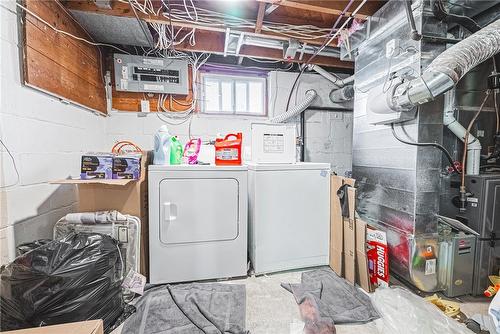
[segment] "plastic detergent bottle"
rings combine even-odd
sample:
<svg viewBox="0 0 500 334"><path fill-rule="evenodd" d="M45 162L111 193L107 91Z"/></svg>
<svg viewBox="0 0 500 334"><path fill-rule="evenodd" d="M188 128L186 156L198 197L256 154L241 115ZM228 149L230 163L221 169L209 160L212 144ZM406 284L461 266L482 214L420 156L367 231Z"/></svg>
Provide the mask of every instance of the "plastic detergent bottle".
<svg viewBox="0 0 500 334"><path fill-rule="evenodd" d="M170 138L170 164L173 165L180 165L182 161L183 153L183 149L182 145L178 139L177 136L173 136L171 137Z"/></svg>
<svg viewBox="0 0 500 334"><path fill-rule="evenodd" d="M169 134L168 129L166 125L162 125L157 132L154 137L154 155L153 164L158 165L166 165L170 164L170 146L171 148L170 141L171 135Z"/></svg>

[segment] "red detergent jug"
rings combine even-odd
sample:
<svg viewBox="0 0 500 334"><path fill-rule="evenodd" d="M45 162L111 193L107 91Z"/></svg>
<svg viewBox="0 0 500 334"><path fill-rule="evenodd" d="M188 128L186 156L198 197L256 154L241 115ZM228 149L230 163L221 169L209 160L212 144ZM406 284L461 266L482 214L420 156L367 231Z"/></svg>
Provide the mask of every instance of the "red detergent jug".
<svg viewBox="0 0 500 334"><path fill-rule="evenodd" d="M229 134L223 139L217 137L215 144L215 165L241 165L242 159L241 160L242 144L242 133L235 134Z"/></svg>

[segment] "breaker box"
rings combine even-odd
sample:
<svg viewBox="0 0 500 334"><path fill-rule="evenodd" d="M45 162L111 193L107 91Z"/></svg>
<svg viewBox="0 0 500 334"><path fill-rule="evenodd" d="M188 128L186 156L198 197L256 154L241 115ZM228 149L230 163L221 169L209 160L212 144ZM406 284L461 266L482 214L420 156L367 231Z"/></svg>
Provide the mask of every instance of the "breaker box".
<svg viewBox="0 0 500 334"><path fill-rule="evenodd" d="M152 93L169 94L188 95L189 90L188 65L187 60L138 56L134 55L114 54L114 71L115 87L117 91L140 92Z"/></svg>

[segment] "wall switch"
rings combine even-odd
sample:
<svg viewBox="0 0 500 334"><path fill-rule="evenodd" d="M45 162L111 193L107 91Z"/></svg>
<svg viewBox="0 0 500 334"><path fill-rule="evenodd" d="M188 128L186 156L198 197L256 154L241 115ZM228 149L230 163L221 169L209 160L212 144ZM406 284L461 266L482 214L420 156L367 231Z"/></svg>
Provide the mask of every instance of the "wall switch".
<svg viewBox="0 0 500 334"><path fill-rule="evenodd" d="M141 100L141 112L150 112L150 104L149 100Z"/></svg>

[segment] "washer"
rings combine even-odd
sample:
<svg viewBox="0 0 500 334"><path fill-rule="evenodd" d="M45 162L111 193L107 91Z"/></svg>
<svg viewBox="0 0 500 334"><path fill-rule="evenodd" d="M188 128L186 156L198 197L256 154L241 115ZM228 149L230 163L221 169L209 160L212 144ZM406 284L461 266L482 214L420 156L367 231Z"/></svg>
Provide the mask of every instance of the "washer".
<svg viewBox="0 0 500 334"><path fill-rule="evenodd" d="M249 253L255 274L260 274L329 264L330 212L330 163L306 163L288 164L249 164Z"/></svg>
<svg viewBox="0 0 500 334"><path fill-rule="evenodd" d="M150 283L157 284L243 276L247 275L247 166L184 165L168 166L150 165L149 170L149 225Z"/></svg>

